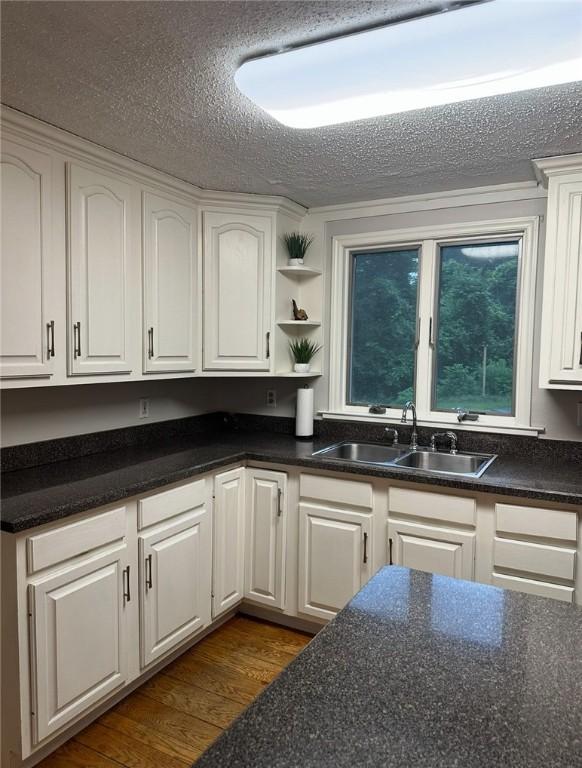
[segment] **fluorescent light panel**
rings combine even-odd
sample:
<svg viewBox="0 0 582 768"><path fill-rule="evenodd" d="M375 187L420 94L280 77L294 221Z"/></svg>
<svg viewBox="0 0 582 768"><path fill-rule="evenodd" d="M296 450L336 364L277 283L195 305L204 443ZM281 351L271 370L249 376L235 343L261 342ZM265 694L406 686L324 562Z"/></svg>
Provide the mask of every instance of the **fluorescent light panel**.
<svg viewBox="0 0 582 768"><path fill-rule="evenodd" d="M246 62L236 71L235 80L241 92L282 124L295 128L312 128L582 80L582 0L493 0L419 18L295 49Z"/></svg>

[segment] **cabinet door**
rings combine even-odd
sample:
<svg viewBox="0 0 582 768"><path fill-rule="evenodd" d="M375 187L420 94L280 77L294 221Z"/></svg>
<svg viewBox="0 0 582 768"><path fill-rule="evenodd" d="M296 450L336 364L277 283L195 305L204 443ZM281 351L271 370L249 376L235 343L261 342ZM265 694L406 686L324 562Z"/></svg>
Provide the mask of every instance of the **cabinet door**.
<svg viewBox="0 0 582 768"><path fill-rule="evenodd" d="M2 278L0 288L0 376L6 377L50 376L53 370L52 359L55 353L54 324L49 286L52 254L52 160L49 155L7 140L3 140L1 162L1 266Z"/></svg>
<svg viewBox="0 0 582 768"><path fill-rule="evenodd" d="M286 474L279 472L252 468L247 470L247 515L245 597L256 602L279 608L284 608L286 551Z"/></svg>
<svg viewBox="0 0 582 768"><path fill-rule="evenodd" d="M572 385L582 384L582 172L570 176L551 178L549 184L542 321L541 370L541 386L561 384Z"/></svg>
<svg viewBox="0 0 582 768"><path fill-rule="evenodd" d="M371 575L371 516L349 511L302 503L300 507L299 597L299 611L324 619L332 619L359 590Z"/></svg>
<svg viewBox="0 0 582 768"><path fill-rule="evenodd" d="M209 370L270 370L270 326L272 270L272 223L270 218L241 214L204 213L204 369Z"/></svg>
<svg viewBox="0 0 582 768"><path fill-rule="evenodd" d="M428 572L468 580L474 580L475 533L460 531L417 523L389 521L389 553L390 563Z"/></svg>
<svg viewBox="0 0 582 768"><path fill-rule="evenodd" d="M132 213L131 186L123 181L92 168L68 163L68 187L69 243L68 258L69 280L69 370L71 374L96 374L129 373L131 368L128 336L131 310L130 287L134 290L131 268L132 250L131 233Z"/></svg>
<svg viewBox="0 0 582 768"><path fill-rule="evenodd" d="M196 322L194 298L195 294L196 262L195 211L169 198L143 192L143 256L145 297L144 318L144 372L195 371Z"/></svg>
<svg viewBox="0 0 582 768"><path fill-rule="evenodd" d="M215 495L213 522L214 526L213 553L213 590L212 613L213 619L233 607L243 599L244 587L245 518L244 467L220 474L215 477Z"/></svg>
<svg viewBox="0 0 582 768"><path fill-rule="evenodd" d="M31 634L31 666L33 714L33 741L38 743L88 709L126 682L128 665L125 605L131 596L127 580L130 572L126 566L126 546L122 544L96 557L89 558L56 574L37 581L29 586L29 603Z"/></svg>
<svg viewBox="0 0 582 768"><path fill-rule="evenodd" d="M174 648L178 644L209 624L211 603L211 532L209 511L205 506L200 506L139 536L141 617L141 662L144 667Z"/></svg>

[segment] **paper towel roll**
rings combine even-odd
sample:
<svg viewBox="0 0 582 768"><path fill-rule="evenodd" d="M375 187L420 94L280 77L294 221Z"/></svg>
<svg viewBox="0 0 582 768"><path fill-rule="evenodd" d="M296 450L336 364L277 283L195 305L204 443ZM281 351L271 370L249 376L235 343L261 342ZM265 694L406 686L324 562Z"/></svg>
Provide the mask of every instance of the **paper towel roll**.
<svg viewBox="0 0 582 768"><path fill-rule="evenodd" d="M297 390L296 419L296 425L295 436L303 438L311 438L313 435L313 425L314 417L313 413L314 395L314 390L306 386Z"/></svg>

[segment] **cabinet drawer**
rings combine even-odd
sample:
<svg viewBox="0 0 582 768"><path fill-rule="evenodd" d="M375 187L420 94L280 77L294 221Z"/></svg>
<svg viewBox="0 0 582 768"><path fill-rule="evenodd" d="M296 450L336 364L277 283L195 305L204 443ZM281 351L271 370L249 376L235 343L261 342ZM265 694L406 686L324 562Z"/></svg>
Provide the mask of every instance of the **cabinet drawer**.
<svg viewBox="0 0 582 768"><path fill-rule="evenodd" d="M202 479L176 488L161 492L140 500L138 504L138 529L140 530L200 506L206 502L206 480Z"/></svg>
<svg viewBox="0 0 582 768"><path fill-rule="evenodd" d="M494 586L518 591L538 596L556 599L566 602L573 603L574 588L566 586L519 577L493 573L492 582Z"/></svg>
<svg viewBox="0 0 582 768"><path fill-rule="evenodd" d="M353 506L362 507L368 510L372 508L372 486L368 483L322 476L302 474L300 478L300 497L352 507Z"/></svg>
<svg viewBox="0 0 582 768"><path fill-rule="evenodd" d="M449 522L473 527L476 523L476 503L474 499L431 492L394 487L389 489L389 512L393 513Z"/></svg>
<svg viewBox="0 0 582 768"><path fill-rule="evenodd" d="M494 549L494 566L567 580L574 580L575 550L567 548L496 538Z"/></svg>
<svg viewBox="0 0 582 768"><path fill-rule="evenodd" d="M496 504L496 528L498 532L516 535L535 536L542 538L562 540L576 542L577 538L577 513L568 511L544 509L505 504Z"/></svg>
<svg viewBox="0 0 582 768"><path fill-rule="evenodd" d="M60 526L48 532L28 537L26 544L28 573L31 574L123 538L126 532L126 508L125 506L73 523Z"/></svg>

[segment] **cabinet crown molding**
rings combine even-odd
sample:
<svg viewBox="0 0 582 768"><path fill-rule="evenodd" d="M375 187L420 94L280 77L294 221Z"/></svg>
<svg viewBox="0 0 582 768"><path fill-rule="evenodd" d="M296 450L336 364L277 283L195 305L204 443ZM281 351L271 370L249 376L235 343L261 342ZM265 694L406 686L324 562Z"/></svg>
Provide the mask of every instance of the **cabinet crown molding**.
<svg viewBox="0 0 582 768"><path fill-rule="evenodd" d="M582 172L582 153L575 153L575 154L556 156L536 159L532 160L537 179L542 185L547 186L549 178L554 175Z"/></svg>

